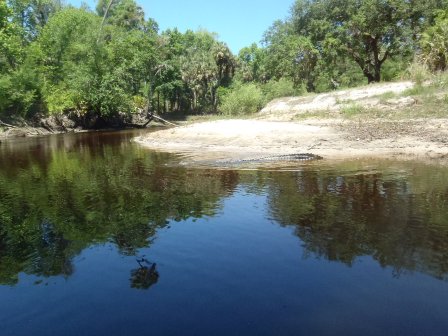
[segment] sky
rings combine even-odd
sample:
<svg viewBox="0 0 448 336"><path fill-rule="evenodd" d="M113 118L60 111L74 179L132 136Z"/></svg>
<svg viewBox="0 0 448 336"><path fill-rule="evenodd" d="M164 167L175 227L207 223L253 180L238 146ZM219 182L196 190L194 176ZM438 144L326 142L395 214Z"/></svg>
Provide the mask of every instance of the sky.
<svg viewBox="0 0 448 336"><path fill-rule="evenodd" d="M261 41L263 34L272 24L275 20L284 19L288 16L294 0L191 0L137 0L138 4L144 9L146 17L152 17L159 25L160 31L177 27L182 33L189 29L193 30L204 29L218 34L219 40L225 42L235 55L242 48ZM94 9L96 0L66 0L66 2L77 7L84 2Z"/></svg>

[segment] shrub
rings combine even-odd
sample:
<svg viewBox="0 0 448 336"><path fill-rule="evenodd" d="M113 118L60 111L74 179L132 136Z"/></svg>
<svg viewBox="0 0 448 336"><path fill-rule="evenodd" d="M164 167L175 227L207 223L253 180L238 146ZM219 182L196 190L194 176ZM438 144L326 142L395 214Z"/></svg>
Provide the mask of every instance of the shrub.
<svg viewBox="0 0 448 336"><path fill-rule="evenodd" d="M292 81L285 78L282 78L277 81L276 80L272 80L266 83L262 88L262 90L265 95L267 101L277 98L292 96L295 96L307 92L303 88L299 89L296 89Z"/></svg>
<svg viewBox="0 0 448 336"><path fill-rule="evenodd" d="M407 78L415 82L417 86L421 86L425 81L430 79L431 75L431 74L429 70L425 64L423 64L417 60L414 61L414 62L410 64L406 71L406 78Z"/></svg>
<svg viewBox="0 0 448 336"><path fill-rule="evenodd" d="M221 99L221 103L219 107L220 112L226 115L238 115L249 114L254 113L258 111L262 108L265 101L263 97L263 94L260 88L254 84L250 83L251 84L237 84L228 92Z"/></svg>
<svg viewBox="0 0 448 336"><path fill-rule="evenodd" d="M440 12L436 19L434 26L429 27L423 34L421 41L422 54L426 64L427 64L432 71L443 71L447 68L448 58L448 11Z"/></svg>

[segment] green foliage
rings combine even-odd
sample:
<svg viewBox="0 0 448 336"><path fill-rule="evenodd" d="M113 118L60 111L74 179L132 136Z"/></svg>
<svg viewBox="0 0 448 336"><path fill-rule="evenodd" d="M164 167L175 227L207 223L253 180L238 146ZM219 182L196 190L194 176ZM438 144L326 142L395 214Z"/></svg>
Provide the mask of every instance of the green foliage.
<svg viewBox="0 0 448 336"><path fill-rule="evenodd" d="M269 81L261 87L266 100L269 101L276 98L292 96L300 95L306 93L305 87L296 88L291 80L285 78L281 78L278 80L273 80Z"/></svg>
<svg viewBox="0 0 448 336"><path fill-rule="evenodd" d="M85 102L85 94L90 94L94 92L96 83L100 82L98 76L102 75L103 68L98 68L96 61L105 53L96 42L96 32L99 25L99 19L93 14L81 9L68 8L61 11L52 17L42 31L36 43L40 54L37 62L40 66L44 84L42 90L45 102L50 113L58 113L68 109L77 109Z"/></svg>
<svg viewBox="0 0 448 336"><path fill-rule="evenodd" d="M270 29L265 33L264 42L266 46L266 50L265 65L268 78L278 79L285 77L291 79L297 87L304 83L308 90L313 90L313 83L315 76L314 69L318 61L318 51L308 37L298 35L294 33L293 25L288 22L276 21Z"/></svg>
<svg viewBox="0 0 448 336"><path fill-rule="evenodd" d="M29 117L38 96L38 91L39 84L35 66L30 63L34 49L30 46L25 46L22 40L22 30L13 20L13 12L3 1L0 5L0 107L0 116L9 117Z"/></svg>
<svg viewBox="0 0 448 336"><path fill-rule="evenodd" d="M33 40L38 36L40 29L44 27L53 14L62 9L63 5L61 0L8 0L8 4L9 4L13 14L12 17L12 22L18 25L21 29L23 39L28 42Z"/></svg>
<svg viewBox="0 0 448 336"><path fill-rule="evenodd" d="M41 52L42 72L45 82L43 89L44 99L51 114L69 110L77 110L82 113L93 112L99 116L111 116L116 115L120 112L132 113L134 96L141 93L142 84L151 78L156 59L155 51L156 35L140 30L134 30L128 31L123 28L111 26L106 27L100 36L98 31L100 18L93 14L81 9L68 8L53 16L43 30L37 42ZM107 38L107 43L102 39Z"/></svg>
<svg viewBox="0 0 448 336"><path fill-rule="evenodd" d="M320 1L296 0L292 8L291 15L286 21L276 21L266 32L264 38L264 56L259 67L265 70L266 79L289 78L297 86L305 84L308 91L321 92L364 84L366 80L370 83L385 80L392 80L400 78L418 47L418 43L423 31L432 32L430 26L435 22L441 23L442 19L434 19L438 10L446 7L446 0L431 0L423 2L405 2L401 0L368 0L364 1L350 0L326 0ZM252 78L245 62L242 79ZM446 50L443 43L439 43L441 52ZM253 55L247 49L242 56ZM439 36L446 36L441 31Z"/></svg>
<svg viewBox="0 0 448 336"><path fill-rule="evenodd" d="M395 58L397 59L391 59L387 62L384 63L382 67L381 72L382 81L394 81L399 80L403 77L406 72L409 62L405 59L399 58Z"/></svg>
<svg viewBox="0 0 448 336"><path fill-rule="evenodd" d="M124 28L129 31L134 29L145 30L145 22L143 9L133 0L113 0L111 6L107 14L106 20L108 24ZM96 8L99 16L103 17L105 13L110 2L110 0L99 0Z"/></svg>
<svg viewBox="0 0 448 336"><path fill-rule="evenodd" d="M54 113L74 111L91 119L101 118L106 119L146 109L198 111L215 111L218 103L216 90L230 85L235 71L236 62L228 47L217 40L215 35L204 31L180 33L176 30L158 34L157 23L151 19L145 22L143 10L132 0L113 1L103 24L103 17L109 4L108 0L98 2L98 15L84 8L63 7L57 0L13 0L0 3L0 86L0 115L18 115L29 117L33 112Z"/></svg>
<svg viewBox="0 0 448 336"><path fill-rule="evenodd" d="M354 102L351 103L347 104L346 104L341 107L341 114L346 117L350 118L351 117L356 116L360 114L364 111L364 108L360 105Z"/></svg>
<svg viewBox="0 0 448 336"><path fill-rule="evenodd" d="M406 73L406 78L407 78L415 82L417 86L422 86L424 82L430 79L431 75L430 71L426 65L416 60L410 64L406 70L405 75Z"/></svg>
<svg viewBox="0 0 448 336"><path fill-rule="evenodd" d="M430 69L434 71L443 71L447 69L448 61L448 9L438 14L435 20L435 24L424 31L421 41L422 55L425 64L427 64Z"/></svg>
<svg viewBox="0 0 448 336"><path fill-rule="evenodd" d="M348 1L342 0L333 1L328 0L313 2L298 0L293 9L293 21L296 32L309 37L315 46L320 46L323 59L330 61L336 57L348 57L357 63L365 77L371 82L380 80L381 66L389 58L399 54L403 55L408 52L403 41L410 40L409 29L404 25L410 5L406 5L402 0L370 0L361 2L353 0Z"/></svg>
<svg viewBox="0 0 448 336"><path fill-rule="evenodd" d="M142 9L135 0L99 0L96 13L84 8L65 7L60 0L9 0L0 2L0 116L30 117L37 112L44 114L76 111L78 115L106 119L148 109L163 112L174 111L184 113L216 112L219 105L228 107L232 101L249 100L238 96L234 87L226 93L233 81L257 84L249 89L241 85L242 90L262 90L265 100L306 92L321 92L383 80L393 80L401 77L416 51L420 51L425 64L433 71L446 69L447 31L446 0L430 0L423 2L395 0L326 0L320 1L296 0L291 10L291 16L284 21L277 21L265 32L262 47L253 44L241 50L236 59L225 43L218 41L216 35L203 30L181 33L176 29L158 33L157 23L151 19L146 20ZM408 71L417 82L422 81L412 68Z"/></svg>
<svg viewBox="0 0 448 336"><path fill-rule="evenodd" d="M4 3L0 3L0 72L6 72L14 69L17 64L21 58L22 46L18 27L9 20L11 13Z"/></svg>
<svg viewBox="0 0 448 336"><path fill-rule="evenodd" d="M256 85L251 83L247 84L240 84L238 83L231 88L231 89L222 99L220 104L219 109L223 114L228 115L242 115L254 113L259 111L263 107L265 100L262 90Z"/></svg>
<svg viewBox="0 0 448 336"><path fill-rule="evenodd" d="M432 86L436 87L436 88L444 90L448 89L448 71L444 71L446 72L438 72L434 75L432 76L432 80L431 82Z"/></svg>
<svg viewBox="0 0 448 336"><path fill-rule="evenodd" d="M237 60L238 64L237 77L240 81L249 82L251 81L264 82L267 80L267 76L265 64L265 58L266 54L265 49L259 48L254 42L251 46L241 49L238 55L238 59Z"/></svg>

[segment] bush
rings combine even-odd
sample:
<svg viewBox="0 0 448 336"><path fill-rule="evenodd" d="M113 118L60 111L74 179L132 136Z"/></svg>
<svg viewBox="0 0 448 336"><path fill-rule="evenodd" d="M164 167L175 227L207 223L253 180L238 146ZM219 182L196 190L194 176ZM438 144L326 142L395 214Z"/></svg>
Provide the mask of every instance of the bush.
<svg viewBox="0 0 448 336"><path fill-rule="evenodd" d="M423 34L420 44L421 44L423 58L428 66L432 71L444 71L448 65L448 10L441 12L436 18L434 26L429 27Z"/></svg>
<svg viewBox="0 0 448 336"><path fill-rule="evenodd" d="M267 101L277 98L292 96L294 96L305 93L307 91L303 88L299 89L294 88L294 85L292 81L282 77L279 81L272 80L266 83L262 88L262 90L265 95Z"/></svg>
<svg viewBox="0 0 448 336"><path fill-rule="evenodd" d="M407 69L408 63L409 65L409 60L399 59L389 59L388 61L383 64L381 71L381 81L386 82L392 81L399 80L403 77L403 73L405 73Z"/></svg>
<svg viewBox="0 0 448 336"><path fill-rule="evenodd" d="M430 79L431 75L431 74L427 66L416 60L407 68L406 73L406 77L411 80L415 82L417 86L421 86L424 82Z"/></svg>
<svg viewBox="0 0 448 336"><path fill-rule="evenodd" d="M266 100L263 98L263 94L260 88L254 84L250 83L251 84L237 84L228 92L221 99L221 103L219 107L220 112L226 115L239 115L255 113L259 111L263 106Z"/></svg>

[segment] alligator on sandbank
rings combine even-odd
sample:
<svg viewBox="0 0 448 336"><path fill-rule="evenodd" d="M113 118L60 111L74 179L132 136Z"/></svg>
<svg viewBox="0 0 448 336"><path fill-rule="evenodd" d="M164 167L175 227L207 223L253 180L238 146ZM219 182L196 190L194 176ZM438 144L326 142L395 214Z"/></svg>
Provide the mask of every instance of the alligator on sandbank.
<svg viewBox="0 0 448 336"><path fill-rule="evenodd" d="M323 159L321 156L310 153L295 153L297 154L275 155L257 158L245 159L232 160L228 161L222 161L218 163L223 164L235 164L254 163L273 162L280 161L284 162L285 161L306 161L319 160Z"/></svg>

